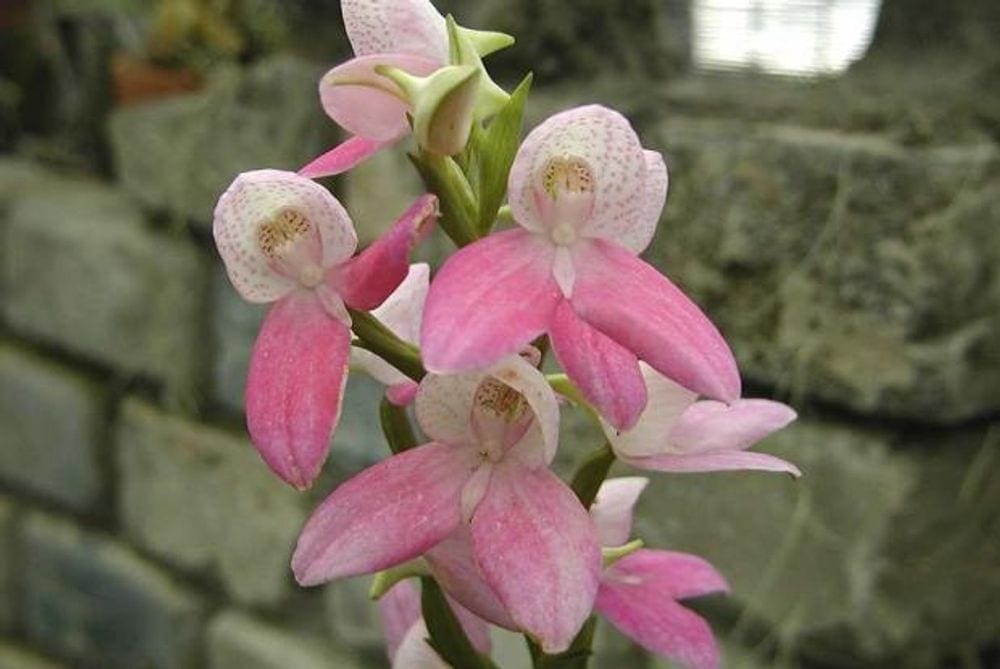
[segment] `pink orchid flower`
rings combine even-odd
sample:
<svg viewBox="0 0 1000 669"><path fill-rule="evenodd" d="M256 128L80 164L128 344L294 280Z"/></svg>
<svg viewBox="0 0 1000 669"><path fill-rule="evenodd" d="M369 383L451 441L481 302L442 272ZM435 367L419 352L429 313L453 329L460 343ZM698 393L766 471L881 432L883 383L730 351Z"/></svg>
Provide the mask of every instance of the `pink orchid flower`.
<svg viewBox="0 0 1000 669"><path fill-rule="evenodd" d="M541 372L520 356L510 356L484 372L447 376L428 375L421 383L414 406L419 425L433 441L395 455L365 470L336 489L310 517L301 535L291 563L298 582L305 585L386 569L422 555L466 525L476 568L510 616L512 626L536 638L547 652L564 651L591 611L597 587L601 559L593 522L570 489L548 469L557 445L558 403Z"/></svg>
<svg viewBox="0 0 1000 669"><path fill-rule="evenodd" d="M493 234L466 247L450 257L433 280L427 301L421 336L425 367L436 373L451 373L484 367L516 351L542 333L548 333L557 359L587 399L619 430L634 426L646 402L646 392L638 364L639 359L698 393L729 402L740 396L740 379L732 353L714 325L679 289L636 255L650 243L666 197L668 177L661 155L644 150L626 118L602 106L585 106L555 115L530 132L517 154L509 177L508 198L518 228Z"/></svg>
<svg viewBox="0 0 1000 669"><path fill-rule="evenodd" d="M418 339L423 309L429 285L430 267L425 262L411 265L405 279L382 304L370 313L402 340L416 345ZM387 387L386 396L396 406L407 406L414 400L419 385L377 355L364 349L355 347L351 352L352 365L364 371Z"/></svg>
<svg viewBox="0 0 1000 669"><path fill-rule="evenodd" d="M602 427L618 458L640 469L673 472L700 472L730 470L756 470L784 472L797 477L802 474L795 465L769 454L745 451L752 445L795 420L796 412L784 403L761 399L739 399L729 403L707 400L696 401L697 395L665 377L643 363L641 369L647 390L648 402L634 427L621 433L605 422Z"/></svg>
<svg viewBox="0 0 1000 669"><path fill-rule="evenodd" d="M648 650L692 669L716 669L719 665L719 655L710 626L704 619L679 604L677 600L728 591L728 586L723 577L705 560L690 554L661 550L639 549L616 561L604 570L595 606L596 610L624 634ZM639 476L607 480L602 486L591 510L603 546L615 547L626 543L631 531L633 508L647 480Z"/></svg>
<svg viewBox="0 0 1000 669"><path fill-rule="evenodd" d="M451 665L446 664L427 642L429 634L421 613L420 596L414 584L407 579L394 586L379 599L379 611L383 632L386 638L388 655L393 669L447 669ZM491 647L488 626L484 621L449 599L451 607L470 642L479 653L489 656Z"/></svg>
<svg viewBox="0 0 1000 669"><path fill-rule="evenodd" d="M331 436L338 421L350 347L350 317L345 306L368 310L377 307L407 274L409 252L436 219L436 198L428 194L417 199L384 236L354 258L357 241L353 225L342 205L323 187L294 173L275 170L259 170L239 175L217 202L213 227L214 238L232 284L245 300L256 303L275 303L268 311L252 351L247 380L246 409L250 437L265 461L276 474L296 488L310 487L326 457Z"/></svg>

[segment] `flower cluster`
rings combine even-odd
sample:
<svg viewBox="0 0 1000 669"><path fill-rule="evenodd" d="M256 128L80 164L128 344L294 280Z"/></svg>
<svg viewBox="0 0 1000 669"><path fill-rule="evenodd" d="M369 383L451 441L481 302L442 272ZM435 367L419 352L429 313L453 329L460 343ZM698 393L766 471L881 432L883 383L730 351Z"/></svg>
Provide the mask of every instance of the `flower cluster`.
<svg viewBox="0 0 1000 669"><path fill-rule="evenodd" d="M746 449L796 417L787 405L743 398L737 365L724 338L699 308L665 277L637 256L652 240L669 187L663 156L645 149L625 116L599 105L579 107L551 116L518 141L527 80L511 95L490 80L481 58L514 42L504 34L468 30L443 17L425 0L342 0L343 17L356 56L326 73L319 86L323 109L353 136L295 173L266 169L241 174L218 200L214 224L215 240L235 289L250 302L272 303L253 349L247 379L246 410L250 439L274 473L300 490L312 486L327 456L338 419L349 366L366 371L388 387L380 415L393 454L337 487L313 513L300 535L291 566L303 586L373 572L394 667L490 666L487 623L527 634L539 657L587 651L595 611L648 650L693 667L714 667L719 659L708 624L677 601L727 589L724 579L705 561L692 555L644 548L630 539L632 509L648 479L633 477L604 480L612 461L651 471L682 472L742 469L800 472L785 460ZM413 132L413 160L428 188L377 241L356 255L357 238L347 210L315 178L342 173ZM572 403L595 419L608 442L584 463L569 486L549 469L559 445L560 412ZM427 264L410 264L410 253L437 222L459 248L433 273ZM542 373L549 353L564 373ZM409 579L423 578L423 605ZM426 441L413 438L411 413Z"/></svg>

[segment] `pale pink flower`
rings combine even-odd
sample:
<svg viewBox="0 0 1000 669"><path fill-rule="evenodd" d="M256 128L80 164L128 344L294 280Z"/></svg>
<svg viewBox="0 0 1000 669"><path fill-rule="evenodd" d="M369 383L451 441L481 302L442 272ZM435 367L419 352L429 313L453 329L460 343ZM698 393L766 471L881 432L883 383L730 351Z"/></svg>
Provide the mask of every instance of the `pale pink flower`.
<svg viewBox="0 0 1000 669"><path fill-rule="evenodd" d="M658 152L644 151L626 118L602 106L586 106L555 115L533 130L520 148L509 176L508 199L519 228L495 233L460 250L445 263L430 286L421 336L424 365L432 372L451 373L486 367L547 332L556 356L571 379L614 427L625 430L635 423L647 400L638 359L700 394L728 401L740 397L740 380L731 351L715 327L683 293L657 271L636 256L652 239L666 195L668 182L665 164Z"/></svg>
<svg viewBox="0 0 1000 669"><path fill-rule="evenodd" d="M548 469L558 442L558 404L542 373L520 356L510 356L484 372L445 376L428 375L422 382L414 406L420 427L433 441L391 457L367 469L337 488L311 516L301 535L291 564L297 579L303 585L382 570L424 554L467 524L474 564L516 628L538 639L545 651L565 650L592 609L601 561L593 522L570 489Z"/></svg>
<svg viewBox="0 0 1000 669"><path fill-rule="evenodd" d="M429 634L421 613L420 596L414 584L407 579L394 586L380 598L378 603L381 623L387 644L387 651L393 669L447 669L451 665L446 664L427 642ZM484 621L453 601L448 600L452 610L474 648L483 655L489 655L491 646L488 627Z"/></svg>
<svg viewBox="0 0 1000 669"><path fill-rule="evenodd" d="M213 227L214 238L232 284L244 299L256 303L275 303L267 313L252 351L247 380L246 409L250 437L268 466L285 481L301 489L310 486L328 453L331 435L338 421L349 356L351 320L345 306L366 310L376 308L407 274L409 252L436 217L436 198L428 194L417 199L384 236L354 258L357 241L352 222L341 204L324 187L293 173L274 170L259 170L239 175L217 202Z"/></svg>
<svg viewBox="0 0 1000 669"><path fill-rule="evenodd" d="M704 619L679 604L677 600L730 590L724 579L707 561L694 555L662 550L639 549L616 561L603 572L595 606L596 610L624 634L648 650L693 669L716 669L719 665L719 656L710 626ZM603 545L613 547L625 544L630 534L634 505L646 482L641 476L607 480L602 486L591 510Z"/></svg>
<svg viewBox="0 0 1000 669"><path fill-rule="evenodd" d="M407 276L382 304L370 313L403 341L414 344L418 341L423 309L429 285L430 268L425 262L410 265ZM356 347L351 350L351 363L388 387L386 397L397 406L408 406L414 398L419 385L389 363L370 351Z"/></svg>
<svg viewBox="0 0 1000 669"><path fill-rule="evenodd" d="M769 454L746 451L750 446L792 422L796 417L796 412L785 404L765 399L740 399L727 403L710 400L698 400L696 395L641 362L641 369L647 390L648 401L645 409L632 429L620 433L605 422L603 428L618 458L640 469L675 472L700 472L745 469L784 472L798 477L802 473L795 465Z"/></svg>

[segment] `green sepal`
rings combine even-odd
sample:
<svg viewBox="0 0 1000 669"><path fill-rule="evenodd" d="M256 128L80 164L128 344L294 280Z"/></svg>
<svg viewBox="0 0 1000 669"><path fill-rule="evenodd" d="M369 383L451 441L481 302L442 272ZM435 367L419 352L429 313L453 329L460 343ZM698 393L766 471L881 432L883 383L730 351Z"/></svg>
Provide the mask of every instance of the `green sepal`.
<svg viewBox="0 0 1000 669"><path fill-rule="evenodd" d="M397 584L407 578L422 577L429 575L429 568L423 558L418 558L391 568L377 572L374 577L368 593L369 599L378 600Z"/></svg>
<svg viewBox="0 0 1000 669"><path fill-rule="evenodd" d="M452 240L457 246L462 247L476 240L475 224L477 212L476 198L468 181L456 161L449 157L435 155L422 150L419 154L409 154L410 158L421 177L427 190L438 197L441 215L437 224Z"/></svg>
<svg viewBox="0 0 1000 669"><path fill-rule="evenodd" d="M379 414L382 431L392 452L398 454L417 445L415 436L405 408L395 405L383 396L379 409Z"/></svg>
<svg viewBox="0 0 1000 669"><path fill-rule="evenodd" d="M351 344L372 352L385 360L405 375L417 382L427 373L423 367L419 349L414 345L401 339L369 312L347 308L352 320L352 329L358 338Z"/></svg>
<svg viewBox="0 0 1000 669"><path fill-rule="evenodd" d="M589 660L593 653L592 648L593 639L596 626L596 618L592 616L585 622L580 631L574 639L567 650L555 655L548 655L542 652L541 648L532 640L528 639L528 645L534 669L586 669Z"/></svg>
<svg viewBox="0 0 1000 669"><path fill-rule="evenodd" d="M614 547L601 547L603 568L606 569L625 557L634 553L644 547L644 543L642 539L636 539L623 545Z"/></svg>
<svg viewBox="0 0 1000 669"><path fill-rule="evenodd" d="M521 141L524 108L532 83L532 74L529 73L512 93L508 101L476 137L474 146L477 154L478 177L477 182L479 207L477 225L477 230L480 235L488 234L496 221L498 212L506 194L509 173Z"/></svg>
<svg viewBox="0 0 1000 669"><path fill-rule="evenodd" d="M421 600L422 614L429 633L428 643L446 663L453 667L463 669L497 669L495 664L487 657L478 653L466 635L439 586L432 578L424 577L420 579L422 587Z"/></svg>
<svg viewBox="0 0 1000 669"><path fill-rule="evenodd" d="M479 49L472 31L459 27L450 13L446 18L446 23L449 40L449 53L451 65L470 66L478 70L481 74L478 86L477 98L475 106L475 119L480 120L490 117L499 111L509 100L509 95L492 80L484 66Z"/></svg>

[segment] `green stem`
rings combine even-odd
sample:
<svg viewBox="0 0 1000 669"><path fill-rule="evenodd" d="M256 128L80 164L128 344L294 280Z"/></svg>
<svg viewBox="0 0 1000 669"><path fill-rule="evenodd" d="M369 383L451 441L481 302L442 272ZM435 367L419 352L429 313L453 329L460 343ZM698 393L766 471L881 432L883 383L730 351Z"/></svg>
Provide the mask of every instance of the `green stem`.
<svg viewBox="0 0 1000 669"><path fill-rule="evenodd" d="M585 508L589 509L616 458L614 453L609 443L605 442L602 446L593 452L579 465L572 479L571 487Z"/></svg>
<svg viewBox="0 0 1000 669"><path fill-rule="evenodd" d="M592 654L592 646L596 622L596 618L592 616L585 623L567 650L555 655L546 655L537 644L529 638L525 636L534 669L586 669L587 665Z"/></svg>
<svg viewBox="0 0 1000 669"><path fill-rule="evenodd" d="M387 398L383 397L379 409L379 413L382 430L392 452L396 454L417 446L416 439L408 416L405 409L390 402Z"/></svg>
<svg viewBox="0 0 1000 669"><path fill-rule="evenodd" d="M418 383L426 373L421 360L419 348L401 339L390 330L375 317L368 312L348 309L352 319L352 328L358 339L354 344L374 353L388 362L401 372Z"/></svg>
<svg viewBox="0 0 1000 669"><path fill-rule="evenodd" d="M429 635L428 642L441 658L451 666L460 669L496 669L494 663L487 657L480 655L469 640L436 581L430 577L421 577L421 610Z"/></svg>

